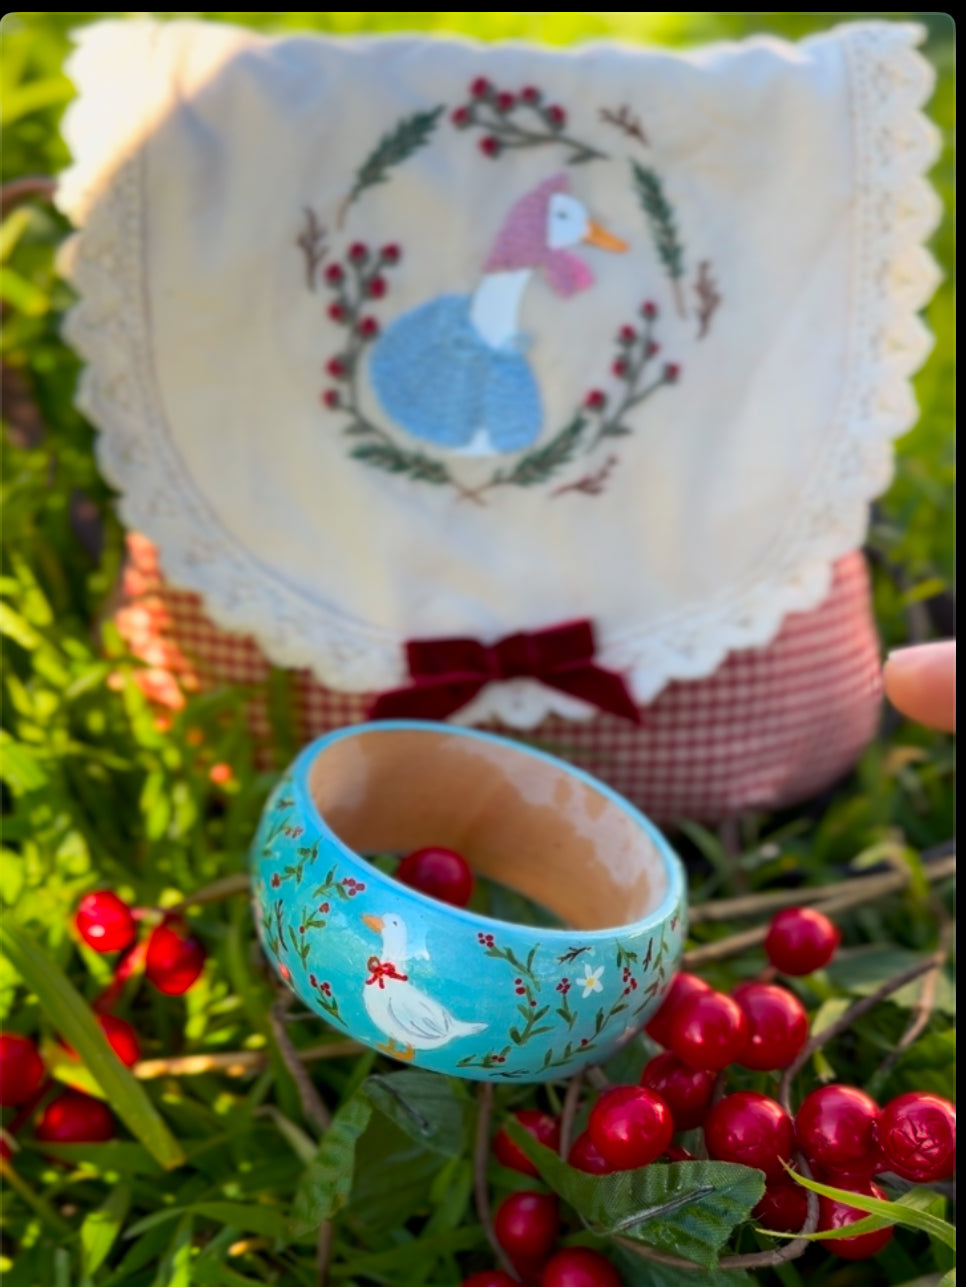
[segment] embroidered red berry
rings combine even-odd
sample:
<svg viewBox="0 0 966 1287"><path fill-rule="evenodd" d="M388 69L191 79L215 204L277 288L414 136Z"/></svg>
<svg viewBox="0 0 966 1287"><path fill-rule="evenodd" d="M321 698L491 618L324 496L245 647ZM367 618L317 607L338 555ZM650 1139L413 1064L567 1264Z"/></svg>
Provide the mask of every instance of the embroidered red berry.
<svg viewBox="0 0 966 1287"><path fill-rule="evenodd" d="M514 1115L516 1122L538 1141L554 1151L560 1147L560 1124L556 1118L538 1110L521 1110ZM510 1138L505 1129L501 1129L494 1139L493 1150L499 1162L504 1166L528 1175L537 1176L539 1171L522 1150Z"/></svg>
<svg viewBox="0 0 966 1287"><path fill-rule="evenodd" d="M699 1127L704 1121L710 1101L716 1075L713 1071L695 1069L686 1064L670 1051L654 1057L645 1067L640 1078L641 1085L659 1095L671 1112L676 1132Z"/></svg>
<svg viewBox="0 0 966 1287"><path fill-rule="evenodd" d="M413 852L404 858L397 869L396 876L401 882L434 898L458 907L466 907L472 896L474 884L473 873L466 861L458 852L442 847L427 847ZM490 936L488 945L493 942Z"/></svg>
<svg viewBox="0 0 966 1287"><path fill-rule="evenodd" d="M483 137L479 142L479 148L484 154L494 160L500 153L502 149L502 145L499 139L494 136L489 135Z"/></svg>
<svg viewBox="0 0 966 1287"><path fill-rule="evenodd" d="M764 946L770 962L781 972L793 976L804 976L828 964L834 955L840 940L840 933L834 924L818 910L806 907L796 907L782 910L772 919Z"/></svg>
<svg viewBox="0 0 966 1287"><path fill-rule="evenodd" d="M626 325L621 327L618 336L619 342L629 345L635 342L637 334L633 327Z"/></svg>
<svg viewBox="0 0 966 1287"><path fill-rule="evenodd" d="M679 364L675 363L667 363L664 368L664 380L668 383L675 383L679 379L681 372L681 368Z"/></svg>
<svg viewBox="0 0 966 1287"><path fill-rule="evenodd" d="M878 1231L851 1238L821 1240L820 1245L828 1251L848 1260L867 1259L878 1254L889 1244L894 1233L891 1226ZM823 1232L842 1228L866 1218L867 1213L845 1203L820 1196L818 1229ZM888 1196L876 1185L870 1184L854 1191L883 1200Z"/></svg>
<svg viewBox="0 0 966 1287"><path fill-rule="evenodd" d="M381 247L380 256L383 262L389 265L393 265L399 262L402 253L399 245L395 243L391 243Z"/></svg>
<svg viewBox="0 0 966 1287"><path fill-rule="evenodd" d="M740 1059L748 1038L748 1022L742 1010L732 998L709 989L691 996L681 1003L671 1019L669 1041L671 1049L685 1062L696 1068L719 1070Z"/></svg>
<svg viewBox="0 0 966 1287"><path fill-rule="evenodd" d="M367 316L361 320L358 326L358 333L365 339L371 339L375 337L379 334L379 323L375 318Z"/></svg>
<svg viewBox="0 0 966 1287"><path fill-rule="evenodd" d="M324 274L326 282L332 286L336 286L342 283L345 274L343 268L337 264L330 264L326 269Z"/></svg>
<svg viewBox="0 0 966 1287"><path fill-rule="evenodd" d="M90 893L82 899L75 915L75 926L82 939L97 952L105 953L125 950L133 943L138 930L130 906L113 891L104 889Z"/></svg>
<svg viewBox="0 0 966 1287"><path fill-rule="evenodd" d="M785 1174L784 1164L791 1162L795 1144L792 1120L777 1101L757 1092L741 1091L726 1096L710 1109L704 1125L704 1135L709 1157L715 1160L734 1162L762 1170L768 1179L778 1179Z"/></svg>
<svg viewBox="0 0 966 1287"><path fill-rule="evenodd" d="M652 1040L666 1048L670 1042L670 1024L675 1013L688 998L699 993L712 991L710 986L696 975L682 971L675 975L663 1002L646 1026L645 1030Z"/></svg>
<svg viewBox="0 0 966 1287"><path fill-rule="evenodd" d="M7 1107L18 1106L26 1102L37 1092L44 1078L45 1067L35 1043L27 1037L13 1032L0 1033L0 1105Z"/></svg>
<svg viewBox="0 0 966 1287"><path fill-rule="evenodd" d="M499 93L496 98L496 108L501 113L506 113L513 109L516 102L516 98L514 94L505 91Z"/></svg>
<svg viewBox="0 0 966 1287"><path fill-rule="evenodd" d="M494 1218L494 1231L498 1242L514 1264L531 1265L544 1259L556 1243L559 1233L559 1206L556 1196L532 1191L521 1191L508 1195L497 1209Z"/></svg>
<svg viewBox="0 0 966 1287"><path fill-rule="evenodd" d="M194 937L184 934L181 929L170 923L164 923L153 930L148 943L145 964L145 974L158 990L167 995L182 995L198 980L204 966L205 952L201 943Z"/></svg>
<svg viewBox="0 0 966 1287"><path fill-rule="evenodd" d="M876 1141L876 1125L881 1112L874 1100L858 1087L832 1083L814 1090L803 1101L796 1115L795 1123L799 1146L809 1161L827 1170L842 1172L853 1171L865 1164L872 1168L877 1160Z"/></svg>
<svg viewBox="0 0 966 1287"><path fill-rule="evenodd" d="M658 306L652 301L646 301L641 308L642 315L647 319L652 320L658 316Z"/></svg>
<svg viewBox="0 0 966 1287"><path fill-rule="evenodd" d="M588 409L595 410L602 410L606 404L607 400L605 393L600 390L596 389L590 391L585 398L585 405Z"/></svg>
<svg viewBox="0 0 966 1287"><path fill-rule="evenodd" d="M502 1270L494 1269L479 1272L462 1281L459 1287L519 1287L517 1281Z"/></svg>
<svg viewBox="0 0 966 1287"><path fill-rule="evenodd" d="M802 1004L795 995L784 988L764 983L747 982L734 989L733 995L748 1020L749 1030L748 1041L740 1057L740 1063L747 1068L760 1071L771 1071L787 1067L794 1061L808 1037L808 1016Z"/></svg>
<svg viewBox="0 0 966 1287"><path fill-rule="evenodd" d="M472 120L472 115L470 109L462 105L453 111L450 118L453 125L462 129L468 127Z"/></svg>
<svg viewBox="0 0 966 1287"><path fill-rule="evenodd" d="M656 341L650 340L647 345L647 355L650 357L656 356L660 351L660 344Z"/></svg>
<svg viewBox="0 0 966 1287"><path fill-rule="evenodd" d="M792 1182L775 1180L767 1183L763 1196L752 1212L753 1217L762 1227L779 1232L799 1232L802 1228L808 1215L808 1204L807 1191L801 1186Z"/></svg>
<svg viewBox="0 0 966 1287"><path fill-rule="evenodd" d="M603 1157L617 1169L631 1169L645 1166L662 1155L673 1138L674 1126L671 1111L660 1097L644 1087L617 1086L601 1095L591 1112L587 1128L593 1142Z"/></svg>
<svg viewBox="0 0 966 1287"><path fill-rule="evenodd" d="M114 1120L109 1108L100 1100L76 1091L66 1091L48 1104L37 1126L36 1135L38 1140L48 1143L81 1143L104 1142L113 1138L115 1133Z"/></svg>
<svg viewBox="0 0 966 1287"><path fill-rule="evenodd" d="M356 264L361 263L367 259L369 254L368 246L362 242L355 242L349 247L348 254L349 259Z"/></svg>
<svg viewBox="0 0 966 1287"><path fill-rule="evenodd" d="M388 290L388 285L385 279L380 276L376 276L368 283L367 292L371 298L381 298L385 296Z"/></svg>
<svg viewBox="0 0 966 1287"><path fill-rule="evenodd" d="M575 1138L571 1146L567 1159L569 1165L586 1173L600 1175L613 1173L616 1168L609 1163L603 1156L593 1142L588 1131L584 1131Z"/></svg>
<svg viewBox="0 0 966 1287"><path fill-rule="evenodd" d="M563 108L558 105L549 105L545 111L545 117L549 125L556 130L562 129L566 122L566 114Z"/></svg>
<svg viewBox="0 0 966 1287"><path fill-rule="evenodd" d="M903 1178L919 1184L926 1184L952 1177L956 1169L956 1106L941 1096L928 1092L915 1091L901 1095L886 1104L877 1121L876 1129L879 1147L889 1169Z"/></svg>
<svg viewBox="0 0 966 1287"><path fill-rule="evenodd" d="M325 406L330 409L338 409L341 404L341 400L340 395L336 389L327 389L321 397Z"/></svg>
<svg viewBox="0 0 966 1287"><path fill-rule="evenodd" d="M585 1247L568 1247L559 1251L547 1262L540 1279L540 1287L621 1287L622 1280L617 1268L598 1251Z"/></svg>
<svg viewBox="0 0 966 1287"><path fill-rule="evenodd" d="M348 314L344 305L337 301L331 304L328 309L328 315L334 322L343 323L347 320Z"/></svg>
<svg viewBox="0 0 966 1287"><path fill-rule="evenodd" d="M540 102L541 98L541 92L536 86L528 85L521 90L520 95L521 100L529 105L534 105Z"/></svg>
<svg viewBox="0 0 966 1287"><path fill-rule="evenodd" d="M471 82L469 89L470 94L476 98L485 98L491 93L492 87L490 81L484 77L478 77Z"/></svg>
<svg viewBox="0 0 966 1287"><path fill-rule="evenodd" d="M628 373L628 364L622 359L616 359L612 365L612 373L619 378L625 378Z"/></svg>

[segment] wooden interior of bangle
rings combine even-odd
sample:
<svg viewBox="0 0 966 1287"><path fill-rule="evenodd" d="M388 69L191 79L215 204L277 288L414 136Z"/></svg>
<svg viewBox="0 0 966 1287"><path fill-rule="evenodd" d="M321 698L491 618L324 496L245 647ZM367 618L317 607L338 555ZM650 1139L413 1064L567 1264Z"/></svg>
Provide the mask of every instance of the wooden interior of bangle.
<svg viewBox="0 0 966 1287"><path fill-rule="evenodd" d="M660 903L667 887L662 855L634 817L603 793L565 770L512 747L435 730L372 729L342 738L320 752L309 770L310 789L317 809L336 835L357 853L408 852L433 844L455 849L465 857L475 871L516 890L555 913L567 925L583 930L616 927L637 922Z"/></svg>

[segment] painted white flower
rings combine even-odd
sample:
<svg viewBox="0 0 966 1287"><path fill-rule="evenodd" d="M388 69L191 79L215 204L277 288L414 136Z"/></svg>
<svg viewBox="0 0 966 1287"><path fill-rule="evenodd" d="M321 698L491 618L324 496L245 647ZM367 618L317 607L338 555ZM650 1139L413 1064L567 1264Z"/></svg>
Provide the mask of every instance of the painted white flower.
<svg viewBox="0 0 966 1287"><path fill-rule="evenodd" d="M577 978L576 983L583 988L582 997L587 998L591 993L603 991L601 979L604 971L603 964L592 970L589 963L584 963L584 976Z"/></svg>

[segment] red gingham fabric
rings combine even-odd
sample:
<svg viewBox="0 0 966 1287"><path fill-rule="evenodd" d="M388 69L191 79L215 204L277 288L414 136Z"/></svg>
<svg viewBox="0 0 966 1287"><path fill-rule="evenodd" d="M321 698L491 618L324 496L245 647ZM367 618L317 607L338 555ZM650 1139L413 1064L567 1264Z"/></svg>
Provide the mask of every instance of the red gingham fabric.
<svg viewBox="0 0 966 1287"><path fill-rule="evenodd" d="M778 637L767 647L733 652L710 678L670 684L645 710L643 728L604 713L583 724L553 716L526 735L526 740L595 774L660 823L687 818L712 823L754 808L779 808L812 797L849 769L875 734L881 698L879 643L872 617L869 579L863 556L858 551L838 561L829 597L815 610L788 616ZM133 654L150 667L139 674L142 686L151 699L174 710L184 705L184 692L223 683L259 684L268 677L269 663L253 639L222 631L210 621L197 594L172 588L163 580L155 547L142 536L131 534L113 619ZM298 734L304 742L331 730L363 721L373 694L343 693L322 687L307 670L294 675ZM270 729L264 698L255 698L248 713L254 737L267 741ZM508 737L520 735L494 722L487 726Z"/></svg>

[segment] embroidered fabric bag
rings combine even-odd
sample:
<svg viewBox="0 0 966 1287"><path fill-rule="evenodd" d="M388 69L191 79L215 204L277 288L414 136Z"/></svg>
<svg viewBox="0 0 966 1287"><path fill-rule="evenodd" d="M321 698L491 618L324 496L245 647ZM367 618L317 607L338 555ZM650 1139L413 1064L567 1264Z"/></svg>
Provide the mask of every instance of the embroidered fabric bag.
<svg viewBox="0 0 966 1287"><path fill-rule="evenodd" d="M100 430L100 459L134 535L118 618L136 650L160 672L196 682L262 676L269 661L298 671L306 737L369 713L427 715L526 731L605 778L657 817L712 817L806 797L843 771L870 737L878 713L877 646L861 555L869 501L889 484L893 442L916 418L910 383L931 342L917 315L937 282L924 242L937 222L937 200L923 176L935 157L935 133L921 112L932 84L914 25L853 23L793 46L767 37L679 54L599 43L571 51L414 38L269 40L225 25L138 20L100 23L81 32L70 71L80 93L64 125L76 164L62 177L59 202L79 228L64 263L80 294L68 334L88 363L78 401Z"/></svg>

